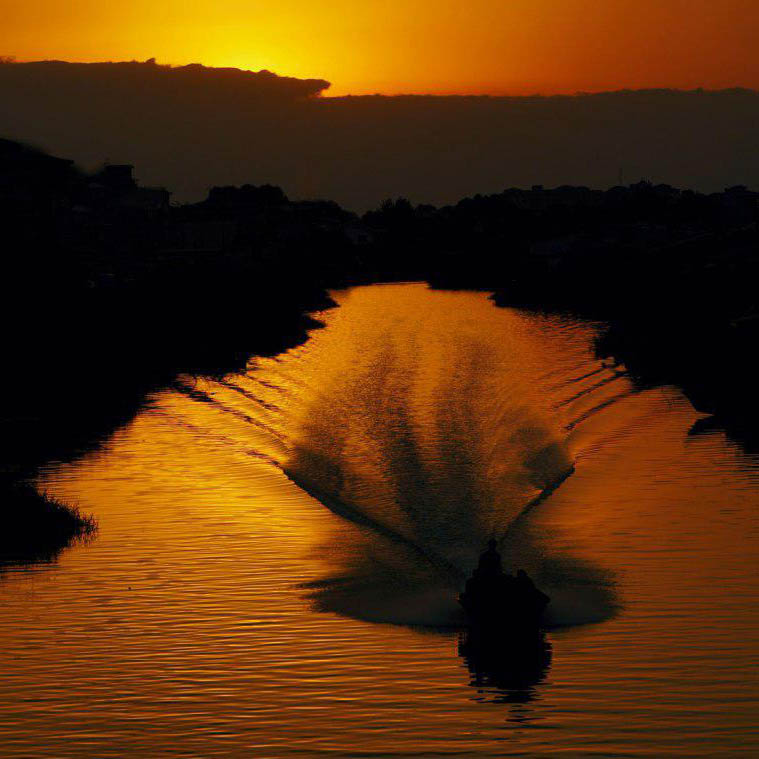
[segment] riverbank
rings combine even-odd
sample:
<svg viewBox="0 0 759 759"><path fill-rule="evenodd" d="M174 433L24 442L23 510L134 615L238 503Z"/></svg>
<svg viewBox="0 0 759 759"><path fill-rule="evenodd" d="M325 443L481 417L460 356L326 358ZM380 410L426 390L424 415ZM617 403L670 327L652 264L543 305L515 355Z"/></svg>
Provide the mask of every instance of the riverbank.
<svg viewBox="0 0 759 759"><path fill-rule="evenodd" d="M320 325L306 312L331 306L325 292L316 287L293 292L285 289L268 291L260 286L244 294L227 289L231 300L226 306L219 300L202 299L191 289L167 301L158 291L149 296L143 287L109 296L85 291L65 308L58 297L51 312L61 314L41 330L38 322L16 331L6 348L13 359L6 374L0 420L4 445L0 491L5 538L0 547L0 561L20 561L52 558L80 532L88 533L87 523L81 523L74 513L68 520L40 495L36 502L24 484L33 482L39 467L50 460L71 461L109 438L114 431L131 420L153 392L172 384L179 375L220 375L244 369L250 354L276 354L307 339L308 331ZM195 286L201 285L201 272L193 277ZM240 280L239 287L251 284L249 280ZM203 302L210 308L194 311Z"/></svg>
<svg viewBox="0 0 759 759"><path fill-rule="evenodd" d="M754 287L759 271L759 194L740 186L709 195L643 182L629 187L616 187L604 192L578 187L505 191L499 195L469 197L451 208L431 209L398 202L376 212L398 246L410 243L423 251L425 276L434 287L493 290L496 304L572 314L606 323L597 345L599 355L623 362L639 386L670 384L680 386L698 410L714 416L711 425L721 426L747 449L759 445L759 410L754 387L753 355L759 336L759 301Z"/></svg>
<svg viewBox="0 0 759 759"><path fill-rule="evenodd" d="M0 569L7 564L52 561L65 548L78 540L87 540L97 533L97 522L93 516L82 513L78 507L57 501L44 493L39 493L32 486L16 485L3 491L2 531L0 529Z"/></svg>
<svg viewBox="0 0 759 759"><path fill-rule="evenodd" d="M331 307L319 261L304 257L314 235L283 243L264 229L256 240L248 238L215 250L194 246L205 233L202 229L183 251L171 247L178 229L191 235L195 225L163 205L168 193L143 189L130 180L125 189L107 185L113 178L84 175L69 163L24 147L0 141L0 223L8 255L0 291L0 317L10 326L4 347L7 361L0 403L0 429L3 446L0 474L0 500L11 548L13 530L27 523L24 510L39 516L40 553L46 551L44 498L35 512L29 497L18 498L18 487L34 481L39 466L51 460L71 460L98 445L132 417L152 393L172 383L180 375L219 375L242 370L251 354L276 354L307 339L308 331L320 325L309 313ZM27 543L19 533L19 545Z"/></svg>
<svg viewBox="0 0 759 759"><path fill-rule="evenodd" d="M759 336L759 314L755 285L759 271L759 235L754 225L688 242L653 249L643 258L616 250L604 260L580 261L571 259L560 261L553 271L546 271L545 262L535 262L521 271L518 279L498 289L493 298L498 305L517 305L546 310L562 310L606 323L596 345L599 355L623 364L639 387L670 384L680 387L697 410L713 416L711 422L698 425L693 432L720 426L745 448L754 450L759 442L759 410L755 390L753 356Z"/></svg>
<svg viewBox="0 0 759 759"><path fill-rule="evenodd" d="M639 385L678 384L699 410L712 414L746 446L754 445L759 419L750 363L759 330L759 310L753 286L759 269L759 247L756 223L759 195L739 186L709 196L645 182L600 192L581 187L511 189L497 195L469 197L450 207L415 206L405 199L391 200L360 218L329 201L290 201L281 189L268 186L214 187L203 203L173 207L167 189L143 187L133 179L132 166L107 166L93 174L84 174L70 162L0 139L0 223L10 254L2 284L0 314L12 328L5 349L10 361L0 402L0 424L6 445L2 458L2 491L19 482L31 481L42 462L74 458L103 440L132 417L150 395L183 374L216 376L242 370L252 354L276 354L303 341L317 324L308 314L332 306L327 289L389 280L426 280L434 287L491 290L497 304L570 312L609 324L598 343L599 353L624 363Z"/></svg>

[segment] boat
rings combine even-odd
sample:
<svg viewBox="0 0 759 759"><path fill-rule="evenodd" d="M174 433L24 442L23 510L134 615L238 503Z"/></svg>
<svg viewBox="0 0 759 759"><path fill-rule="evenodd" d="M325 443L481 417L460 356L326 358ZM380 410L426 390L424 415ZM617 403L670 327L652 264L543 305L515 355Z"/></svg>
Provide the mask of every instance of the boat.
<svg viewBox="0 0 759 759"><path fill-rule="evenodd" d="M520 570L514 575L503 572L501 558L496 549L496 540L491 540L487 550L481 555L478 567L467 581L465 589L459 596L459 602L465 611L471 628L481 633L491 633L501 636L516 636L538 632L542 628L544 612L550 600L549 596L539 590L524 570Z"/></svg>

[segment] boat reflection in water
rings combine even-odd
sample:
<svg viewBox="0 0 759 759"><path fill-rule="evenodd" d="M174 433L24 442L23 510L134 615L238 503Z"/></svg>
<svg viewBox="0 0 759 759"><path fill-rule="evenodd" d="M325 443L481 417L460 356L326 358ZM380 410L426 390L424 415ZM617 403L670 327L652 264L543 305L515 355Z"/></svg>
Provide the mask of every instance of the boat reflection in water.
<svg viewBox="0 0 759 759"><path fill-rule="evenodd" d="M475 627L461 633L458 644L459 655L464 659L471 675L470 685L478 690L483 699L506 703L527 703L535 697L536 687L545 679L551 664L552 649L543 632L539 630L513 637L494 635Z"/></svg>

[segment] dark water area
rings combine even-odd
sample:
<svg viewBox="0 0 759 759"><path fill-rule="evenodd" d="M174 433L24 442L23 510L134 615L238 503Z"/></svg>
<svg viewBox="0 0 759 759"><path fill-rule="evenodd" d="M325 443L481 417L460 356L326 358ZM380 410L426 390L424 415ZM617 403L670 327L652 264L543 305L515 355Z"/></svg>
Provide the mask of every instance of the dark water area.
<svg viewBox="0 0 759 759"><path fill-rule="evenodd" d="M595 346L602 325L580 319L496 307L485 293L432 291L422 284L360 287L333 293L340 307L317 314L325 325L300 346L249 361L245 370L203 380L186 374L173 387L153 392L135 418L82 458L49 462L36 485L96 516L100 527L96 540L64 551L55 563L15 567L0 576L4 624L0 644L0 753L8 757L35 756L507 756L752 756L759 750L757 648L759 462L714 427L691 435L702 416L676 387L643 388L619 365L597 358ZM456 596L486 541L499 537L506 568L524 567L551 597L546 634L515 647L492 647L462 632Z"/></svg>

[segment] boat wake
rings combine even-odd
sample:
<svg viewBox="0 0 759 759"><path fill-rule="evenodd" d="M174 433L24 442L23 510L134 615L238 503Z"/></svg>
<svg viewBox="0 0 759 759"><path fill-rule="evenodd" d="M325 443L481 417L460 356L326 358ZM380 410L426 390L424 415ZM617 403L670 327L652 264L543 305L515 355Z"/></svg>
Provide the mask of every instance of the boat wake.
<svg viewBox="0 0 759 759"><path fill-rule="evenodd" d="M552 599L547 618L554 625L590 623L609 617L617 606L612 578L580 557L556 551L542 527L536 528L533 515L576 471L578 431L588 420L633 392L619 368L606 368L591 355L592 330L492 307L483 295L476 320L454 308L456 295L398 287L391 322L377 316L377 304L392 288L356 290L326 320L328 325L305 345L275 359L258 359L245 375L183 388L184 397L246 428L245 443L233 443L280 468L289 479L350 526L341 539L319 547L320 556L328 558L332 571L304 589L318 609L376 622L444 627L462 623L456 598L489 538L498 539L506 568L524 568Z"/></svg>

